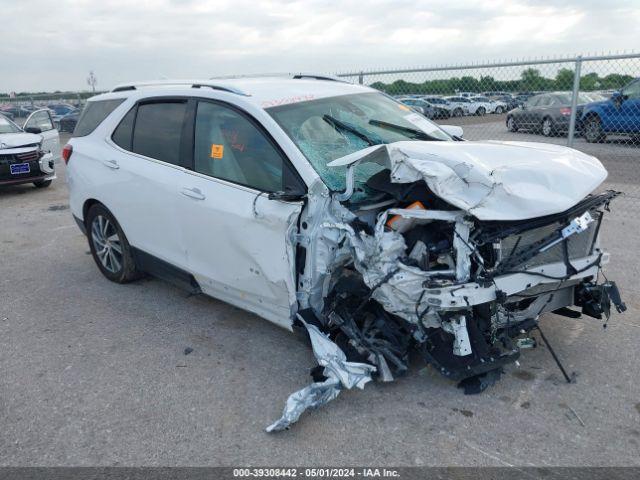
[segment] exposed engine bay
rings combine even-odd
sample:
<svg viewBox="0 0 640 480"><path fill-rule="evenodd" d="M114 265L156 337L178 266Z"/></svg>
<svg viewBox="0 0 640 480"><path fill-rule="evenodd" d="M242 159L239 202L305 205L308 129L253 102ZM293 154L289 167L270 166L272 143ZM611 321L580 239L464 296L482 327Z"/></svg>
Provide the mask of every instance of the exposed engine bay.
<svg viewBox="0 0 640 480"><path fill-rule="evenodd" d="M480 393L500 378L503 366L518 360L522 349L530 346L541 315L548 312L571 317L587 316L609 319L612 307L621 313L626 309L615 283L604 278L600 268L610 259L597 240L604 215L619 192L612 191L590 194L606 179L606 172L597 159L563 147L544 145L545 163L531 161L533 144L513 144L507 160L491 158L492 142L463 142L487 145L488 160L475 161L461 144L401 142L368 148L332 162L334 167L347 167L345 191L326 196L311 190L292 243L296 248L297 307L295 326L308 334L319 366L312 371L314 383L290 395L282 417L266 431L287 429L308 408L314 408L333 400L343 388L363 387L369 380L390 381L408 371L410 354L415 353L445 377L459 382L465 393ZM355 184L355 169L365 161L385 167L361 185ZM357 188L367 190L366 201L352 202Z"/></svg>

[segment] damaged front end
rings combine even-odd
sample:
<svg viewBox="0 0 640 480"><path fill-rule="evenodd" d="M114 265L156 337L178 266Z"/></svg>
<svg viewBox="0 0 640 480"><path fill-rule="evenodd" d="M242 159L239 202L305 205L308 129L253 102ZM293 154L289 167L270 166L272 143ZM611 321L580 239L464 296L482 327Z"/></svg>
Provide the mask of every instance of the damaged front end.
<svg viewBox="0 0 640 480"><path fill-rule="evenodd" d="M316 382L290 396L282 418L267 431L286 429L307 408L314 408L334 399L342 388L363 387L371 378L388 382L407 371L410 352L416 352L439 373L460 383L467 393L479 393L498 379L505 364L517 361L521 349L532 344L529 335L545 312L575 317L585 314L596 318L609 317L612 304L619 313L626 309L614 282L600 283L600 270L609 257L599 246L598 235L604 213L619 192L590 193L606 178L606 171L596 159L567 148L545 146L536 150L532 144L458 143L402 142L372 147L332 162L336 166L348 166L345 192L328 196L310 191L297 240L298 268L298 324L308 332L322 372L315 370ZM354 170L361 162L377 163L385 168L368 179L365 187L371 192L366 202L350 203L355 189ZM477 160L478 152L488 154L497 151L508 153L504 160ZM530 159L537 155L545 157L536 162Z"/></svg>

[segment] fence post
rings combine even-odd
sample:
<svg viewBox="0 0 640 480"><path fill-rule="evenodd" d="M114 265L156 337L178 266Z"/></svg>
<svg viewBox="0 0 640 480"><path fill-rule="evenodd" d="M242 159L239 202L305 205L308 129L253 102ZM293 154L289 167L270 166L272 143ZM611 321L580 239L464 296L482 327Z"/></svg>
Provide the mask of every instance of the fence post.
<svg viewBox="0 0 640 480"><path fill-rule="evenodd" d="M358 83L361 85L363 85L364 81L364 72L361 71L358 76Z"/></svg>
<svg viewBox="0 0 640 480"><path fill-rule="evenodd" d="M572 148L575 134L575 127L577 110L578 96L580 84L582 56L577 56L575 63L573 85L571 104L571 110L569 127L567 145Z"/></svg>

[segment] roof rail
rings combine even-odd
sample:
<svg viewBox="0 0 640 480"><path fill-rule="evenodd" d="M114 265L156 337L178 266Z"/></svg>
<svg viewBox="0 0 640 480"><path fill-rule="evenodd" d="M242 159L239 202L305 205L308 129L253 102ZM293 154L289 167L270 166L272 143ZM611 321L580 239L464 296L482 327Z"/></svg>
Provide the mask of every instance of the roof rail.
<svg viewBox="0 0 640 480"><path fill-rule="evenodd" d="M351 83L341 78L329 75L298 73L300 74L294 74L292 78L295 79L311 79L328 81L332 81L344 83Z"/></svg>
<svg viewBox="0 0 640 480"><path fill-rule="evenodd" d="M111 90L111 92L119 92L136 90L144 87L165 86L188 86L191 88L210 88L216 90L223 91L244 96L250 96L250 95L232 86L219 84L210 80L195 81L177 80L161 80L157 81L135 82L118 85Z"/></svg>

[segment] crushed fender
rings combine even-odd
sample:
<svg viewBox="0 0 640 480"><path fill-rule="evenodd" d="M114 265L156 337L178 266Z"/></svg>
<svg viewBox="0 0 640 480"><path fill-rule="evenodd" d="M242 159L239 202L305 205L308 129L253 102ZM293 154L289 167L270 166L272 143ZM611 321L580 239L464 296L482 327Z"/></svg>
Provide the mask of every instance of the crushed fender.
<svg viewBox="0 0 640 480"><path fill-rule="evenodd" d="M286 402L282 417L271 425L266 428L267 433L288 429L291 424L296 422L302 413L308 409L314 409L327 403L336 398L343 388L350 389L354 387L363 389L365 384L372 380L371 374L377 370L375 366L363 363L349 362L343 351L314 325L309 324L298 314L299 319L307 330L311 341L314 354L320 367L324 367L323 373L326 380L319 382L315 382L302 389L297 391L290 395Z"/></svg>

